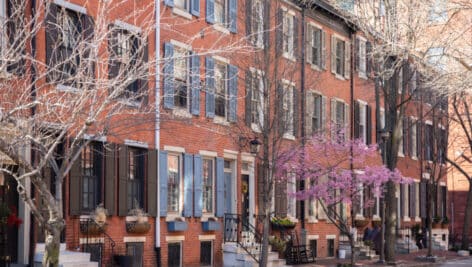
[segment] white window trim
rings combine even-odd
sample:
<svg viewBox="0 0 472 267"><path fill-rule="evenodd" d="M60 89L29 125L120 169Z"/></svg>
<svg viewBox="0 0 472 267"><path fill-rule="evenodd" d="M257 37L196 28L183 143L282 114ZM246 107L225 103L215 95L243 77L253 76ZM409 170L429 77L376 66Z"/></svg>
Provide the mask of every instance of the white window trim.
<svg viewBox="0 0 472 267"><path fill-rule="evenodd" d="M185 241L185 236L183 235L176 235L178 236L170 235L166 235L165 239L167 241L165 242L172 243L176 243L180 242Z"/></svg>
<svg viewBox="0 0 472 267"><path fill-rule="evenodd" d="M146 237L144 236L124 236L123 238L123 242L126 243L145 243L146 241Z"/></svg>
<svg viewBox="0 0 472 267"><path fill-rule="evenodd" d="M114 25L129 32L136 34L138 34L142 33L142 31L141 27L134 25L128 23L120 20L115 20L113 24Z"/></svg>
<svg viewBox="0 0 472 267"><path fill-rule="evenodd" d="M212 181L212 210L213 211L209 212L202 211L202 214L201 221L208 221L209 219L217 221L217 219L215 215L216 209L216 161L214 156L207 156L202 155L202 168L203 166L203 161L206 160L211 160L212 162L212 176L213 174ZM203 184L203 172L202 174L202 186ZM203 202L203 194L202 196L202 204Z"/></svg>
<svg viewBox="0 0 472 267"><path fill-rule="evenodd" d="M189 10L189 8L187 9L174 5L174 7L172 7L172 13L176 15L180 16L186 19L190 20L192 19L192 15ZM189 0L185 0L187 5L191 4Z"/></svg>
<svg viewBox="0 0 472 267"><path fill-rule="evenodd" d="M87 14L87 10L85 7L62 0L54 0L54 4L58 5L65 8L82 14Z"/></svg>
<svg viewBox="0 0 472 267"><path fill-rule="evenodd" d="M292 50L287 52L288 51L284 51L285 38L283 36L282 45L282 52L283 50L282 56L287 59L291 61L295 62L296 60L294 53L295 51L294 52L293 42L292 45ZM292 18L292 24L294 21L294 19L296 15L296 13L292 10L285 7L282 7L283 14L283 18L282 33L283 31L283 27L285 27L285 23L284 25L285 20L285 16L291 16ZM292 29L293 35L293 38L295 38L295 32L293 32L294 29ZM292 26L294 26L293 23ZM284 35L284 34L285 33L281 34Z"/></svg>
<svg viewBox="0 0 472 267"><path fill-rule="evenodd" d="M339 41L341 41L345 43L345 50L346 48L346 44L349 42L348 39L342 36L335 33L333 33L332 36L333 37ZM336 78L340 80L344 81L347 79L344 77L344 73L340 74L337 73L335 69L334 72L334 74ZM346 61L345 57L345 53L342 57L344 59L341 61L345 62ZM331 53L335 52L337 51L330 51ZM346 67L347 66L344 66L344 71ZM329 46L332 47L332 46L333 45ZM332 59L332 57L329 58Z"/></svg>
<svg viewBox="0 0 472 267"><path fill-rule="evenodd" d="M284 79L282 79L283 89L285 95L285 90L290 90L291 92L290 97L291 95L290 104L289 108L288 106L289 113L293 114L292 115L291 121L292 119L292 126L293 128L291 133L289 132L284 132L283 137L285 139L291 140L295 140L296 139L294 135L295 129L294 130L295 125L294 120L295 120L294 115L294 91L296 90L294 82Z"/></svg>
<svg viewBox="0 0 472 267"><path fill-rule="evenodd" d="M358 77L364 79L368 79L367 74L367 48L366 43L367 45L367 39L362 36L358 36L356 37L359 43L359 49L361 49L361 43L363 43L363 53L362 55L361 51L356 51L359 55L359 62ZM362 72L361 67L361 55L365 66L363 67L365 68Z"/></svg>
<svg viewBox="0 0 472 267"><path fill-rule="evenodd" d="M145 148L145 149L149 148L149 146L147 142L144 142L135 140L125 139L124 142L125 145L138 148Z"/></svg>
<svg viewBox="0 0 472 267"><path fill-rule="evenodd" d="M184 190L183 163L183 159L182 155L184 152L175 151L164 149L169 152L171 152L167 155L177 156L179 159L179 167L178 165L179 171L179 204L178 202L179 210L177 211L168 211L165 218L166 222L175 221L185 221L185 217L182 217L184 198Z"/></svg>
<svg viewBox="0 0 472 267"><path fill-rule="evenodd" d="M175 146L164 145L164 150L173 153L171 152L176 153L185 153L185 148L181 147Z"/></svg>
<svg viewBox="0 0 472 267"><path fill-rule="evenodd" d="M264 118L263 114L264 108L264 104L263 91L259 93L261 93L259 103L260 101L260 111L259 109L260 114L259 115L260 125L251 122L251 129L256 132L259 133L263 132L262 131L260 126L262 126L263 128L264 122ZM251 67L249 69L252 75L252 79L254 79L254 75L256 75L260 82L261 78L262 79L265 74L265 72L259 69L258 69ZM264 84L261 85L264 86Z"/></svg>

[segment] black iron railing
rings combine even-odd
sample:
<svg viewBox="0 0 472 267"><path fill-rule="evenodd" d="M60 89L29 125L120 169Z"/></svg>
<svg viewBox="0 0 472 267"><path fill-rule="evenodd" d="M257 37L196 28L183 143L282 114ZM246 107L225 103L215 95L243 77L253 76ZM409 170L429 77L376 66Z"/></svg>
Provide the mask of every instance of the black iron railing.
<svg viewBox="0 0 472 267"><path fill-rule="evenodd" d="M241 215L237 214L225 214L224 235L224 242L235 242L242 248L259 264L262 247L262 235L252 224L245 220L241 220Z"/></svg>
<svg viewBox="0 0 472 267"><path fill-rule="evenodd" d="M113 256L115 252L115 248L116 244L114 240L105 232L106 228L106 225L100 225L90 218L80 219L80 229L81 233L85 236L84 241L82 244L82 251L87 252L91 254L91 261L99 262L99 266L106 267L114 265Z"/></svg>

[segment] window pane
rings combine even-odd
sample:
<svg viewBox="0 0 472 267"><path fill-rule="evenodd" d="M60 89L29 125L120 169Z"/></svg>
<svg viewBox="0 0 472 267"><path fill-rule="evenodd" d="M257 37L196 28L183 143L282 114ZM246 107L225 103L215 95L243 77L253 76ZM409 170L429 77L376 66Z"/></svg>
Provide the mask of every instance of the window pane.
<svg viewBox="0 0 472 267"><path fill-rule="evenodd" d="M180 209L180 160L179 156L175 155L168 155L168 212L178 212Z"/></svg>
<svg viewBox="0 0 472 267"><path fill-rule="evenodd" d="M203 212L212 213L213 211L213 182L214 178L213 165L213 160L209 159L204 159L203 162Z"/></svg>
<svg viewBox="0 0 472 267"><path fill-rule="evenodd" d="M132 256L133 256L133 267L139 267L143 266L143 243L126 243L127 255Z"/></svg>
<svg viewBox="0 0 472 267"><path fill-rule="evenodd" d="M214 4L215 12L215 21L218 23L225 23L225 0L215 0Z"/></svg>
<svg viewBox="0 0 472 267"><path fill-rule="evenodd" d="M181 267L181 243L169 243L168 246L168 266L171 267Z"/></svg>
<svg viewBox="0 0 472 267"><path fill-rule="evenodd" d="M201 242L200 251L200 266L212 266L212 241L203 241Z"/></svg>
<svg viewBox="0 0 472 267"><path fill-rule="evenodd" d="M216 63L215 66L215 87L216 91L215 100L215 115L223 117L226 117L226 101L227 97L226 92L226 64Z"/></svg>

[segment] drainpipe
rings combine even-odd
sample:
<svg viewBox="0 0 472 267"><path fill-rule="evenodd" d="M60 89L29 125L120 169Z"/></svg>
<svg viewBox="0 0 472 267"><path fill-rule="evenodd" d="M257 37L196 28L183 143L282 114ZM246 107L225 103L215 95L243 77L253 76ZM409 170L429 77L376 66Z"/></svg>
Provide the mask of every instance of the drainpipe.
<svg viewBox="0 0 472 267"><path fill-rule="evenodd" d="M353 29L349 31L349 35L351 42L350 49L349 54L350 52L350 74L349 72L350 78L350 110L349 114L350 116L349 120L350 124L349 126L350 130L350 134L349 139L352 140L354 139L354 70L355 66L354 61L356 56L354 52L355 48L355 41L356 36ZM351 227L350 231L353 231L355 216L353 208L351 204L350 212L351 216ZM350 149L350 157L351 155L350 163L350 167L351 173L354 173L353 170L354 169L353 164L353 148L351 144ZM357 239L357 235L352 238Z"/></svg>
<svg viewBox="0 0 472 267"><path fill-rule="evenodd" d="M155 124L155 149L160 149L160 127L159 123L160 115L159 111L160 103L160 80L159 71L160 63L159 65L160 51L160 0L155 0L155 113L156 117ZM159 267L161 266L161 246L160 221L160 194L159 181L156 186L157 186L157 212L155 222L155 238L156 264ZM157 165L159 169L159 155L156 161Z"/></svg>
<svg viewBox="0 0 472 267"><path fill-rule="evenodd" d="M300 82L301 86L300 91L300 97L299 97L301 104L301 129L300 134L303 146L305 143L305 99L304 95L305 91L305 53L306 49L305 34L305 12L306 8L302 6L301 16L302 14L301 35L301 63ZM305 216L305 200L300 201L300 209L301 231L301 244L305 245L306 241ZM300 191L305 189L304 179L300 183Z"/></svg>

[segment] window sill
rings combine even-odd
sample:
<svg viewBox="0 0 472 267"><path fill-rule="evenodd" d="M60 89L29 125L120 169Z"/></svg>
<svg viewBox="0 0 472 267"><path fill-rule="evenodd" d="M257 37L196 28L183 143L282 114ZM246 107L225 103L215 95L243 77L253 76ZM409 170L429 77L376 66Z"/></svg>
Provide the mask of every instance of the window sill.
<svg viewBox="0 0 472 267"><path fill-rule="evenodd" d="M230 31L225 27L220 24L214 24L213 27L215 30L221 32L221 33L229 35L230 33Z"/></svg>
<svg viewBox="0 0 472 267"><path fill-rule="evenodd" d="M174 108L172 112L173 115L179 117L188 118L192 118L192 116L189 111L183 108L177 107L179 108Z"/></svg>
<svg viewBox="0 0 472 267"><path fill-rule="evenodd" d="M346 78L343 76L339 74L335 73L334 74L336 79L343 80L341 81L346 81Z"/></svg>
<svg viewBox="0 0 472 267"><path fill-rule="evenodd" d="M192 19L192 15L186 10L181 9L177 7L174 7L172 10L172 12L173 14L184 18L190 20Z"/></svg>
<svg viewBox="0 0 472 267"><path fill-rule="evenodd" d="M414 220L416 222L421 222L421 218L416 216Z"/></svg>
<svg viewBox="0 0 472 267"><path fill-rule="evenodd" d="M213 221L217 222L218 220L218 218L213 215L215 214L203 214L200 220L202 222Z"/></svg>
<svg viewBox="0 0 472 267"><path fill-rule="evenodd" d="M168 222L179 221L185 222L185 218L180 216L181 215L175 214L168 214L165 219L167 223Z"/></svg>
<svg viewBox="0 0 472 267"><path fill-rule="evenodd" d="M411 222L411 218L407 216L404 216L403 218L403 222Z"/></svg>
<svg viewBox="0 0 472 267"><path fill-rule="evenodd" d="M295 56L287 52L283 52L283 55L282 56L288 60L293 61L291 62L296 62L296 60Z"/></svg>
<svg viewBox="0 0 472 267"><path fill-rule="evenodd" d="M366 74L367 73L359 72L358 77L362 79L367 80L368 78Z"/></svg>
<svg viewBox="0 0 472 267"><path fill-rule="evenodd" d="M59 84L56 86L56 90L63 92L79 93L80 91L80 90L74 87L61 84Z"/></svg>
<svg viewBox="0 0 472 267"><path fill-rule="evenodd" d="M1 73L0 71L0 79L6 79L4 80L12 79L12 78L17 75L15 75L6 71L2 71Z"/></svg>
<svg viewBox="0 0 472 267"><path fill-rule="evenodd" d="M255 124L256 123L251 123L251 128L254 132L261 133L261 129L260 129L259 125Z"/></svg>
<svg viewBox="0 0 472 267"><path fill-rule="evenodd" d="M400 157L404 158L405 157L404 153L400 152L399 151L397 156Z"/></svg>
<svg viewBox="0 0 472 267"><path fill-rule="evenodd" d="M411 159L416 161L417 160L419 159L415 156L412 156Z"/></svg>
<svg viewBox="0 0 472 267"><path fill-rule="evenodd" d="M381 217L379 215L375 214L374 214L372 218L372 220L381 220Z"/></svg>
<svg viewBox="0 0 472 267"><path fill-rule="evenodd" d="M120 103L126 106L127 106L131 107L136 108L140 107L140 103L137 101L130 101L126 99L122 98L121 98L117 101Z"/></svg>
<svg viewBox="0 0 472 267"><path fill-rule="evenodd" d="M215 116L213 120L214 123L226 126L229 126L230 124L226 119L226 118L219 116Z"/></svg>
<svg viewBox="0 0 472 267"><path fill-rule="evenodd" d="M309 63L311 67L311 69L315 70L316 71L322 71L322 69L320 68L321 67L315 64Z"/></svg>
<svg viewBox="0 0 472 267"><path fill-rule="evenodd" d="M308 223L314 223L312 224L317 223L318 223L318 219L317 219L314 217L310 216L308 219Z"/></svg>
<svg viewBox="0 0 472 267"><path fill-rule="evenodd" d="M300 221L298 219L290 215L287 215L287 218L293 223L297 223Z"/></svg>
<svg viewBox="0 0 472 267"><path fill-rule="evenodd" d="M284 133L283 138L285 139L294 141L296 139L294 135L289 133Z"/></svg>

